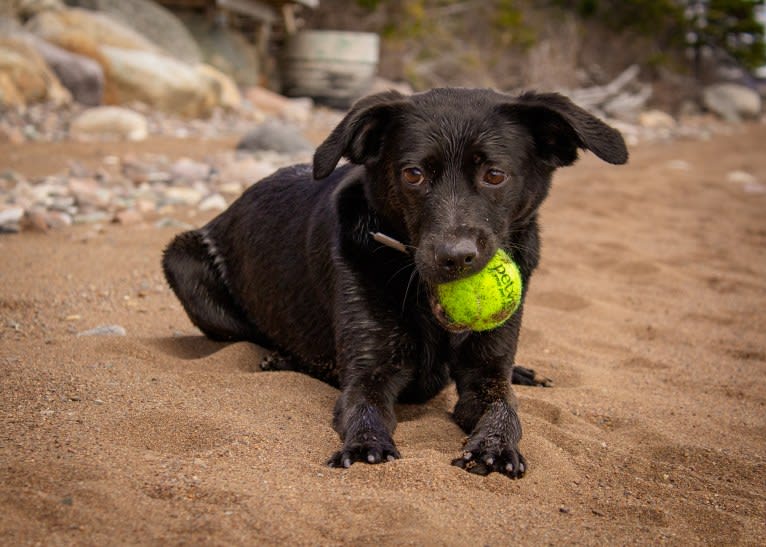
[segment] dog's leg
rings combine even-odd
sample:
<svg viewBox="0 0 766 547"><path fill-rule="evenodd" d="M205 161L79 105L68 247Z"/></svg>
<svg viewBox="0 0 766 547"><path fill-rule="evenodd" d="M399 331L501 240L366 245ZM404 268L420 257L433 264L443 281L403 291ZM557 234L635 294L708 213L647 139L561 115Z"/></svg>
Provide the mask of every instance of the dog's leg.
<svg viewBox="0 0 766 547"><path fill-rule="evenodd" d="M248 322L244 313L234 300L227 288L220 270L202 234L196 230L180 234L169 244L164 253L162 263L166 279L182 304L192 322L205 334L212 339L222 341L245 340L254 340L255 329Z"/></svg>
<svg viewBox="0 0 766 547"><path fill-rule="evenodd" d="M339 306L338 331L336 335L336 359L341 378L342 392L336 404L333 425L344 445L326 462L333 467L348 467L355 462L378 463L400 458L392 437L396 424L394 404L399 394L412 377L413 367L407 364L407 334L403 332L396 318L388 316L388 312L377 308L374 303L361 298L357 289L353 290L353 284L349 284L349 290L340 292L349 298L345 306Z"/></svg>
<svg viewBox="0 0 766 547"><path fill-rule="evenodd" d="M522 432L519 418L516 409L517 405L509 380L509 375L515 347L508 348L504 341L515 338L507 334L498 336L494 345L484 336L480 342L476 337L471 337L462 345L458 361L453 365L452 374L456 382L459 398L454 410L453 418L469 436L462 457L455 459L452 463L473 473L484 475L494 471L502 473L512 478L519 478L526 472L527 464L518 447ZM506 328L516 328L513 324Z"/></svg>
<svg viewBox="0 0 766 547"><path fill-rule="evenodd" d="M363 374L344 387L343 392L336 403L333 426L339 434L343 443L342 448L330 457L327 463L332 467L349 467L353 462L379 463L398 459L400 455L392 437L396 422L393 405L396 395L391 396L391 384L397 380L390 373L397 373L384 367L376 367L370 374ZM381 388L381 393L371 398L369 388L372 381Z"/></svg>

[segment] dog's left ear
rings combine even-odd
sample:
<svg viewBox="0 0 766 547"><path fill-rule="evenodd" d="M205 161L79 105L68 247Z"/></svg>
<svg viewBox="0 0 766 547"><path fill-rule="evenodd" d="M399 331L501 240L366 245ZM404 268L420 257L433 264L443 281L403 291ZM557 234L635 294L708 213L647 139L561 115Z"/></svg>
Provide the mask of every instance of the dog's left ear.
<svg viewBox="0 0 766 547"><path fill-rule="evenodd" d="M363 164L378 157L386 130L392 121L410 104L405 96L395 91L388 91L363 98L356 102L345 117L315 152L313 162L313 174L315 179L322 179L330 175L342 157L347 157L352 163Z"/></svg>
<svg viewBox="0 0 766 547"><path fill-rule="evenodd" d="M587 149L606 162L614 164L623 164L627 162L628 152L622 136L619 132L583 109L577 106L569 99L557 93L536 93L530 92L522 95L516 99L500 106L501 112L522 123L532 134L537 151L541 158L553 167L570 166L578 157L577 148Z"/></svg>

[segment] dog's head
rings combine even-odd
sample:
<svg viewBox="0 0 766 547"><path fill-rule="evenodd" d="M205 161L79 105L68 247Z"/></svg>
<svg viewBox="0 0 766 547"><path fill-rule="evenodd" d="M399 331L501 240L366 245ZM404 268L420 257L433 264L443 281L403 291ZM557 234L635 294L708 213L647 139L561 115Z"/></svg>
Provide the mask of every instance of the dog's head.
<svg viewBox="0 0 766 547"><path fill-rule="evenodd" d="M628 153L620 133L558 94L528 93L515 98L488 90L436 89L407 97L393 91L362 98L320 146L314 156L314 178L321 179L329 176L343 156L367 169L365 193L370 206L394 232L391 236L400 238L416 249L414 259L422 279L433 286L481 270L500 246L509 243L513 229L526 223L535 213L548 191L551 175L556 168L572 164L577 158L579 148L588 149L609 163L620 164L627 162Z"/></svg>

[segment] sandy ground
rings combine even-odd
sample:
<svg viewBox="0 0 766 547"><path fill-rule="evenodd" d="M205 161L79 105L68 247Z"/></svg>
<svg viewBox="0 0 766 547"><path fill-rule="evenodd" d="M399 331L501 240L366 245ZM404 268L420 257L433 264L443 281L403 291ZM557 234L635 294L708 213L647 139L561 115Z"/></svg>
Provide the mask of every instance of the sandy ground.
<svg viewBox="0 0 766 547"><path fill-rule="evenodd" d="M742 168L766 182L766 126L756 124L707 142L684 142L636 147L629 167L610 167L589 156L556 177L554 190L542 213L544 243L542 264L530 287L518 361L556 380L553 388L517 388L529 471L524 480L473 476L448 464L458 453L464 436L449 416L456 398L452 387L424 406L399 406L396 440L404 458L384 465L355 465L349 470L328 469L323 462L339 444L329 422L337 390L296 373L262 373L255 370L263 350L246 343L225 345L208 342L192 326L162 280L159 253L174 233L148 224L131 227L108 225L100 235L87 226L45 234L26 233L0 236L0 544L373 544L493 545L504 544L766 544L766 194L745 192L741 183L727 181L727 172ZM69 156L94 160L116 146L91 147L30 145L0 152L0 164L32 173ZM169 154L201 155L217 145L151 142L142 146ZM76 337L76 333L104 324L120 324L128 331L125 337Z"/></svg>

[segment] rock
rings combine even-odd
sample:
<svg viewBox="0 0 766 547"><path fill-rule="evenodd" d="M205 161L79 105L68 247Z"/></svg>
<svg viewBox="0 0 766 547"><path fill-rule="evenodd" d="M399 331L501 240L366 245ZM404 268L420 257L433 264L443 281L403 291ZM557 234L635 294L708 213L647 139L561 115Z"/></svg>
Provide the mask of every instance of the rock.
<svg viewBox="0 0 766 547"><path fill-rule="evenodd" d="M4 210L0 210L0 233L16 233L20 231L20 222L24 216L24 209L21 207L12 207Z"/></svg>
<svg viewBox="0 0 766 547"><path fill-rule="evenodd" d="M239 195L243 190L243 186L240 182L234 181L231 181L220 184L218 187L219 191L225 194L235 195Z"/></svg>
<svg viewBox="0 0 766 547"><path fill-rule="evenodd" d="M174 228L184 230L189 230L194 228L192 225L178 220L171 217L164 217L156 222L155 225L156 228Z"/></svg>
<svg viewBox="0 0 766 547"><path fill-rule="evenodd" d="M675 119L669 114L660 110L647 110L639 114L638 121L641 126L650 129L673 129L676 125Z"/></svg>
<svg viewBox="0 0 766 547"><path fill-rule="evenodd" d="M216 193L208 196L201 201L198 205L198 209L201 211L219 210L220 211L226 209L227 205L225 198L220 194Z"/></svg>
<svg viewBox="0 0 766 547"><path fill-rule="evenodd" d="M40 13L27 23L27 28L36 35L69 51L87 56L100 64L105 74L104 102L108 104L122 104L138 101L167 112L192 117L206 116L218 104L220 88L209 76L203 76L191 66L166 54L156 45L131 28L104 14L76 8L57 11L47 11Z"/></svg>
<svg viewBox="0 0 766 547"><path fill-rule="evenodd" d="M758 181L756 177L750 173L740 170L736 170L728 173L726 177L727 182L731 183L747 185L752 184L756 184Z"/></svg>
<svg viewBox="0 0 766 547"><path fill-rule="evenodd" d="M49 227L47 220L47 214L44 208L36 207L26 211L25 215L22 222L22 225L25 230L31 230L41 232L47 232Z"/></svg>
<svg viewBox="0 0 766 547"><path fill-rule="evenodd" d="M38 38L32 42L33 46L55 73L59 80L77 102L90 106L96 106L102 103L104 88L104 72L99 63L85 56L73 53Z"/></svg>
<svg viewBox="0 0 766 547"><path fill-rule="evenodd" d="M50 201L49 208L53 211L70 212L75 205L75 198L71 196L51 196Z"/></svg>
<svg viewBox="0 0 766 547"><path fill-rule="evenodd" d="M20 106L41 101L50 101L61 104L71 101L71 97L35 49L21 37L12 36L7 38L0 38L0 105Z"/></svg>
<svg viewBox="0 0 766 547"><path fill-rule="evenodd" d="M244 184L246 187L273 173L276 167L269 162L259 161L251 157L245 157L243 158L238 158L222 166L219 175L220 179L232 183L238 182Z"/></svg>
<svg viewBox="0 0 766 547"><path fill-rule="evenodd" d="M141 161L131 156L129 156L122 159L122 175L137 185L153 180L155 180L157 166L146 162ZM168 172L164 180L170 180L170 175Z"/></svg>
<svg viewBox="0 0 766 547"><path fill-rule="evenodd" d="M291 99L261 87L254 86L247 89L245 93L246 99L257 109L265 113L298 123L304 123L310 118L313 107L313 101L305 98Z"/></svg>
<svg viewBox="0 0 766 547"><path fill-rule="evenodd" d="M202 55L202 61L214 67L230 77L241 86L249 86L257 84L261 77L260 65L256 48L244 35L230 27L222 17L217 18L212 22L206 15L182 14L181 18L196 41Z"/></svg>
<svg viewBox="0 0 766 547"><path fill-rule="evenodd" d="M700 106L697 102L687 99L682 101L679 107L678 111L678 115L682 117L695 116L700 114L701 110Z"/></svg>
<svg viewBox="0 0 766 547"><path fill-rule="evenodd" d="M125 108L113 106L104 106L88 109L71 121L70 130L72 136L82 139L107 137L137 141L144 140L148 135L148 123L145 117L138 113Z"/></svg>
<svg viewBox="0 0 766 547"><path fill-rule="evenodd" d="M137 210L142 214L150 213L156 211L156 203L154 199L137 199L135 205Z"/></svg>
<svg viewBox="0 0 766 547"><path fill-rule="evenodd" d="M126 336L126 331L124 327L114 324L116 325L106 325L100 326L78 333L76 337L93 336Z"/></svg>
<svg viewBox="0 0 766 547"><path fill-rule="evenodd" d="M304 125L311 120L314 108L314 101L306 97L301 98L289 98L287 107L282 113L282 117L287 121L299 124Z"/></svg>
<svg viewBox="0 0 766 547"><path fill-rule="evenodd" d="M46 216L46 220L48 225L51 229L60 229L71 226L73 222L72 217L68 213L60 211L49 211Z"/></svg>
<svg viewBox="0 0 766 547"><path fill-rule="evenodd" d="M740 170L736 170L728 173L726 178L727 182L742 185L742 188L745 193L754 194L761 194L766 193L766 186L758 181L757 177L745 171Z"/></svg>
<svg viewBox="0 0 766 547"><path fill-rule="evenodd" d="M761 97L756 91L740 84L728 83L721 83L708 86L703 90L703 103L708 110L715 113L727 121L732 122L738 122L745 118L755 118L760 115L762 107Z"/></svg>
<svg viewBox="0 0 766 547"><path fill-rule="evenodd" d="M212 80L203 76L192 67L165 55L151 52L125 49L107 46L103 46L99 49L107 65L106 71L107 77L105 99L109 104L121 104L133 101L139 101L166 112L191 117L200 117L207 116L218 102L218 94Z"/></svg>
<svg viewBox="0 0 766 547"><path fill-rule="evenodd" d="M51 10L57 11L65 9L64 3L60 0L19 0L17 3L17 14L23 19L27 19L41 12Z"/></svg>
<svg viewBox="0 0 766 547"><path fill-rule="evenodd" d="M93 211L93 212L78 214L74 216L73 221L76 224L92 224L106 222L110 220L111 216L107 213L103 211Z"/></svg>
<svg viewBox="0 0 766 547"><path fill-rule="evenodd" d="M25 98L20 90L16 86L14 79L9 75L3 72L5 68L3 65L4 52L0 48L0 107L23 107L26 103ZM10 128L5 133L5 137L11 142L18 144L25 141L23 135L17 128Z"/></svg>
<svg viewBox="0 0 766 547"><path fill-rule="evenodd" d="M751 194L762 194L766 193L766 185L762 184L758 182L743 185L743 192Z"/></svg>
<svg viewBox="0 0 766 547"><path fill-rule="evenodd" d="M115 222L124 225L134 225L139 223L143 221L143 217L141 213L137 210L133 209L127 209L116 213L114 220Z"/></svg>
<svg viewBox="0 0 766 547"><path fill-rule="evenodd" d="M202 54L196 42L187 28L173 13L156 2L149 0L79 0L77 5L109 15L108 16L139 33L173 57L194 66L202 61Z"/></svg>
<svg viewBox="0 0 766 547"><path fill-rule="evenodd" d="M161 49L138 32L105 14L80 8L70 8L42 11L26 23L26 27L29 31L42 38L65 49L86 54L102 46L108 46L159 53Z"/></svg>
<svg viewBox="0 0 766 547"><path fill-rule="evenodd" d="M164 196L166 200L172 204L195 205L200 202L203 196L202 192L193 188L183 187L170 187L166 189Z"/></svg>
<svg viewBox="0 0 766 547"><path fill-rule="evenodd" d="M188 182L192 182L200 180L207 180L210 176L212 169L210 165L206 163L196 161L189 158L179 158L171 167L170 172L172 179Z"/></svg>
<svg viewBox="0 0 766 547"><path fill-rule="evenodd" d="M290 99L260 86L252 86L245 89L245 98L254 106L258 109L268 114L278 115L285 110Z"/></svg>
<svg viewBox="0 0 766 547"><path fill-rule="evenodd" d="M232 110L238 110L242 102L242 96L235 82L227 75L212 66L205 64L200 64L195 67L201 76L210 80L217 94L217 104L225 108Z"/></svg>
<svg viewBox="0 0 766 547"><path fill-rule="evenodd" d="M297 127L274 120L269 120L245 134L237 145L237 150L256 151L269 150L284 154L295 154L309 151L313 149L312 145L303 135Z"/></svg>

